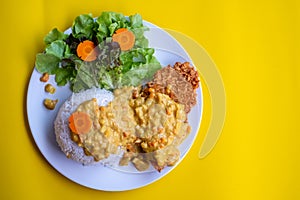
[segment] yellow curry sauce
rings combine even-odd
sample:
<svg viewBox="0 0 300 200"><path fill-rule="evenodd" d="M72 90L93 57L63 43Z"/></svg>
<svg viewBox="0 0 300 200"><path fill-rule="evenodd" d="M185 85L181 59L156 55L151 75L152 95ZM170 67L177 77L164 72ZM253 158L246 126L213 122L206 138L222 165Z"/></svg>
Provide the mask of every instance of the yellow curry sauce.
<svg viewBox="0 0 300 200"><path fill-rule="evenodd" d="M107 106L98 107L96 99L91 100L83 103L78 107L76 111L80 111L88 113L93 121L93 125L89 133L85 134L80 134L78 138L76 134L72 134L72 139L84 148L87 155L92 155L97 161L108 157L109 155L117 152L118 147L123 148L125 152L119 164L126 165L131 161L139 171L147 170L151 163L159 172L166 166L174 165L179 159L180 153L177 147L186 137L190 133L191 128L187 122L187 117L182 104L178 104L168 96L164 94L152 92L147 96L143 95L138 88L130 87L125 87L114 91L114 100L110 102Z"/></svg>
<svg viewBox="0 0 300 200"><path fill-rule="evenodd" d="M113 153L117 153L119 141L119 137L107 136L106 132L102 132L99 122L99 118L100 114L99 107L95 98L84 102L79 105L75 112L84 112L88 114L93 123L88 133L84 134L78 134L72 133L72 140L76 142L79 146L83 147L86 155L92 155L96 161L98 161L106 158Z"/></svg>

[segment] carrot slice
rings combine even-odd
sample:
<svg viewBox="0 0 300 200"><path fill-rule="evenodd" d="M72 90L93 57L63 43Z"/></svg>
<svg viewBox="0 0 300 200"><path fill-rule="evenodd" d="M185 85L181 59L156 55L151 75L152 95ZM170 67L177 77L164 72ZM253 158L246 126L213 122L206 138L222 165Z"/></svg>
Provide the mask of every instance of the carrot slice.
<svg viewBox="0 0 300 200"><path fill-rule="evenodd" d="M73 133L78 134L85 134L89 132L92 126L92 121L87 113L83 112L74 112L69 118L69 127Z"/></svg>
<svg viewBox="0 0 300 200"><path fill-rule="evenodd" d="M85 61L92 61L96 59L97 57L97 52L95 48L95 46L93 42L88 40L86 40L78 44L76 51L77 51L78 58L79 57Z"/></svg>
<svg viewBox="0 0 300 200"><path fill-rule="evenodd" d="M134 46L135 42L135 37L134 33L125 28L120 28L113 34L112 39L114 42L118 42L122 51L125 51L130 49Z"/></svg>
<svg viewBox="0 0 300 200"><path fill-rule="evenodd" d="M116 30L115 32L116 34L127 31L129 30L126 28L120 28Z"/></svg>

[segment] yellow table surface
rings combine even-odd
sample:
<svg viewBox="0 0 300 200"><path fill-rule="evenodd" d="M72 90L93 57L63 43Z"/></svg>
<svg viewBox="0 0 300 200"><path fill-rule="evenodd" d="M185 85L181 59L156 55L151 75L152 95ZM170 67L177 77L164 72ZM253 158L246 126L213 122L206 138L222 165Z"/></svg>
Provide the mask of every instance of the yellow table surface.
<svg viewBox="0 0 300 200"><path fill-rule="evenodd" d="M142 199L293 199L300 199L300 131L299 127L300 67L300 2L295 0L279 0L253 1L222 0L210 1L187 0L183 1L161 0L144 1L140 0L80 0L26 0L9 0L1 3L1 29L0 33L1 59L1 113L0 117L1 135L0 199ZM144 19L164 28L176 30L192 38L206 49L215 62L222 76L226 90L227 110L225 125L218 143L210 154L203 159L198 159L198 153L209 124L210 109L204 108L203 122L197 138L186 158L171 173L154 183L139 189L123 192L104 192L83 187L69 180L60 174L44 159L34 142L27 122L26 103L27 85L34 66L35 55L44 49L43 38L52 28L57 27L61 30L68 28L76 16L83 13L91 13L97 17L102 11L117 11L128 15L140 12ZM209 101L204 84L204 100Z"/></svg>

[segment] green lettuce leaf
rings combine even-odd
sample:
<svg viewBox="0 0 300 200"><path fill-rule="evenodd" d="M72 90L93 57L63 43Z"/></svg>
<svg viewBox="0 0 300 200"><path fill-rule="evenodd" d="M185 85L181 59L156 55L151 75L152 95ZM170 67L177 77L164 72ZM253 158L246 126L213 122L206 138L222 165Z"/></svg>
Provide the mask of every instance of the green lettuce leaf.
<svg viewBox="0 0 300 200"><path fill-rule="evenodd" d="M138 86L151 79L157 70L161 69L161 65L154 56L154 49L150 48L138 48L140 49L135 49L131 51L122 52L120 56L121 66L109 70L103 66L99 72L100 76L100 80L99 81L101 86L107 89L113 89L128 85L133 86Z"/></svg>
<svg viewBox="0 0 300 200"><path fill-rule="evenodd" d="M62 33L64 32L61 32L56 28L52 29L44 38L44 42L45 44L49 44L57 40L63 40L67 38L68 36L69 35Z"/></svg>
<svg viewBox="0 0 300 200"><path fill-rule="evenodd" d="M96 23L98 24L97 35L98 36L96 36L99 42L101 42L107 37L111 37L117 29L127 27L128 22L126 18L123 14L114 12L102 12L100 16L97 18Z"/></svg>
<svg viewBox="0 0 300 200"><path fill-rule="evenodd" d="M99 68L93 63L85 62L84 61L80 67L79 68L76 77L73 82L73 86L72 87L74 92L78 92L84 89L88 89L92 87L99 87L99 83L98 82L99 78L98 74Z"/></svg>
<svg viewBox="0 0 300 200"><path fill-rule="evenodd" d="M128 85L137 86L141 84L145 81L152 78L155 72L161 68L160 64L154 56L154 49L152 48L140 48L130 51L126 52L122 52L120 56L120 60L122 65L123 65L122 71L123 75L122 76L121 85Z"/></svg>
<svg viewBox="0 0 300 200"><path fill-rule="evenodd" d="M35 64L36 68L40 73L44 73L55 74L56 70L60 67L59 66L60 59L54 55L50 54L38 53L36 56L36 60Z"/></svg>
<svg viewBox="0 0 300 200"><path fill-rule="evenodd" d="M120 56L120 60L122 65L123 65L123 69L122 72L125 73L135 66L138 66L142 64L146 64L151 63L156 61L152 61L151 59L155 57L153 56L154 52L154 49L152 48L138 48L130 51L123 51Z"/></svg>
<svg viewBox="0 0 300 200"><path fill-rule="evenodd" d="M143 23L143 21L141 15L137 14L129 16L129 26L128 26L130 29L135 35L135 47L138 48L144 48L148 47L148 39L144 36L144 32L148 30L149 30L149 28L144 26Z"/></svg>
<svg viewBox="0 0 300 200"><path fill-rule="evenodd" d="M152 79L153 76L157 70L161 69L161 65L157 62L153 62L153 63L146 64L138 66L125 73L122 77L121 81L121 85L125 85L138 86Z"/></svg>
<svg viewBox="0 0 300 200"><path fill-rule="evenodd" d="M74 68L70 67L66 68L58 68L55 72L55 80L58 86L63 86L67 84L69 80L70 80L74 77L74 73L76 73Z"/></svg>
<svg viewBox="0 0 300 200"><path fill-rule="evenodd" d="M143 27L143 21L141 15L137 14L129 16L129 28L130 26L133 30L135 28L139 28Z"/></svg>
<svg viewBox="0 0 300 200"><path fill-rule="evenodd" d="M108 69L104 66L103 66L99 68L99 84L101 88L104 88L108 90L112 90L116 88L118 88L122 86L120 82L121 82L121 79L122 75L120 72L120 67L117 67L113 69Z"/></svg>
<svg viewBox="0 0 300 200"><path fill-rule="evenodd" d="M67 49L67 45L64 41L60 40L57 40L53 42L48 45L45 50L46 54L51 54L61 59L65 56L65 50ZM69 49L67 53L66 51L66 54L69 54Z"/></svg>
<svg viewBox="0 0 300 200"><path fill-rule="evenodd" d="M134 33L135 37L135 48L147 48L149 44L148 39L144 36L144 32L149 29L145 27L141 27L143 28L138 28L132 29L130 30Z"/></svg>
<svg viewBox="0 0 300 200"><path fill-rule="evenodd" d="M92 40L94 33L95 35L95 30L97 30L97 22L96 24L91 14L82 14L75 18L75 19L72 26L72 33L75 38L80 39L84 38L90 40Z"/></svg>

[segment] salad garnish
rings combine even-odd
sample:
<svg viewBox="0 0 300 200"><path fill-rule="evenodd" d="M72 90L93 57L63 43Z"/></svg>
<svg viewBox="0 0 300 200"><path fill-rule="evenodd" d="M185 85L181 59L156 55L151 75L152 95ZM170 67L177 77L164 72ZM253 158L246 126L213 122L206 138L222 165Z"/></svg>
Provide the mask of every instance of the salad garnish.
<svg viewBox="0 0 300 200"><path fill-rule="evenodd" d="M46 46L44 52L36 54L36 68L41 74L45 73L55 76L55 80L58 86L62 86L69 84L72 91L77 92L94 87L98 87L113 90L126 85L131 86L137 86L149 80L161 66L154 54L154 49L148 47L148 41L144 34L149 28L143 25L142 17L138 14L127 17L120 13L112 12L103 12L99 17L95 18L90 14L83 14L76 17L72 25L70 32L62 32L55 28L48 33L44 38L44 42Z"/></svg>

